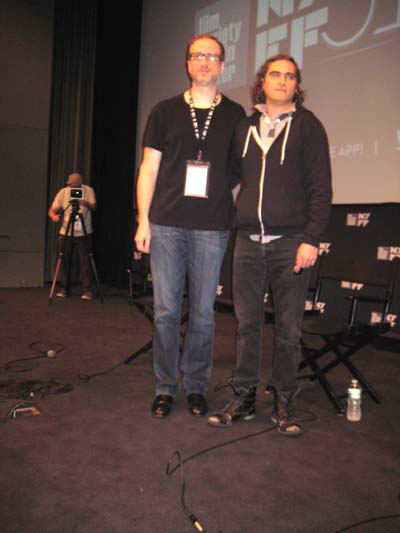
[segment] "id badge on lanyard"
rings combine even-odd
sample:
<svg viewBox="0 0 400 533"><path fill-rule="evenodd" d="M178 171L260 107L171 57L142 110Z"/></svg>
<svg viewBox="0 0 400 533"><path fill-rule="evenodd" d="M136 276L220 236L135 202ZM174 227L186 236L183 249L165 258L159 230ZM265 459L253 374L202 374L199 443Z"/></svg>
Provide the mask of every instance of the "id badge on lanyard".
<svg viewBox="0 0 400 533"><path fill-rule="evenodd" d="M195 137L199 143L199 148L197 158L197 160L186 160L186 170L184 192L184 196L203 198L208 198L210 173L210 162L202 160L202 144L206 137L208 130L218 99L218 91L215 95L206 119L202 133L200 134L191 90L189 90L189 95L190 113Z"/></svg>
<svg viewBox="0 0 400 533"><path fill-rule="evenodd" d="M208 198L209 178L210 162L201 160L186 160L186 172L184 192L184 196Z"/></svg>

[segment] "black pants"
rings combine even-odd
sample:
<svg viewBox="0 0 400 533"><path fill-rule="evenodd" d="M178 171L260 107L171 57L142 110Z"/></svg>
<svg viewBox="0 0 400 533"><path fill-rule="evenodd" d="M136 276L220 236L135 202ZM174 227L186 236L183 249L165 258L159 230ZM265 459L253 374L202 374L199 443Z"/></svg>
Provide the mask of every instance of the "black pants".
<svg viewBox="0 0 400 533"><path fill-rule="evenodd" d="M297 387L296 378L298 366L301 357L300 346L301 328L310 273L310 269L305 269L297 276L293 272L297 250L303 240L301 236L283 237L266 244L252 241L246 232L238 231L234 253L233 276L233 290L235 311L238 322L237 341L237 362L233 377L233 383L238 388L258 385L260 360L262 355L262 335L264 320L264 296L269 284L272 289L275 321L274 330L274 346L272 360L272 377L269 384L283 392L294 392Z"/></svg>
<svg viewBox="0 0 400 533"><path fill-rule="evenodd" d="M63 288L67 288L68 282L68 271L72 272L73 257L75 250L78 255L80 276L83 292L93 292L94 283L93 272L90 255L92 248L92 235L91 234L84 236L74 237L59 235L58 240L58 250L63 252L62 269L62 284Z"/></svg>

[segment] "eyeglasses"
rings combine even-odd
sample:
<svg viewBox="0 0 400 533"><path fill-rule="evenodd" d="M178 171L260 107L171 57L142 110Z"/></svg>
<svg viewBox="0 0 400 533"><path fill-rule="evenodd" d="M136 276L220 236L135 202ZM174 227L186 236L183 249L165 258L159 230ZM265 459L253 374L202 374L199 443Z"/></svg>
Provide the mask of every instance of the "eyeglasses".
<svg viewBox="0 0 400 533"><path fill-rule="evenodd" d="M268 73L269 76L274 79L280 79L282 75L286 81L296 81L296 74L292 73L283 73L279 71L272 71Z"/></svg>
<svg viewBox="0 0 400 533"><path fill-rule="evenodd" d="M212 62L216 62L221 60L221 56L217 54L209 53L202 53L198 52L200 53L193 53L189 54L189 60L194 61L200 61L198 62L205 60Z"/></svg>

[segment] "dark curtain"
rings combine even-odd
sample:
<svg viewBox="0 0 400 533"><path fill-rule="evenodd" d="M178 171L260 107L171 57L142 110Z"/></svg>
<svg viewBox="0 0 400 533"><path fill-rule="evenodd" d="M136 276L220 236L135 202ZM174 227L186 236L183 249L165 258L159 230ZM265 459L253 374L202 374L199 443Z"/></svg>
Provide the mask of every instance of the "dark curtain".
<svg viewBox="0 0 400 533"><path fill-rule="evenodd" d="M98 206L94 219L94 255L101 284L128 288L128 278L127 269L132 266L133 237L135 226L134 200L136 136L142 2L137 0L122 8L118 8L115 3L105 1L100 3L98 23L93 136L92 184L96 192Z"/></svg>
<svg viewBox="0 0 400 533"><path fill-rule="evenodd" d="M108 0L93 0L80 3L72 0L56 0L54 40L54 70L49 171L49 206L57 191L64 185L69 173L76 171L82 174L85 182L94 188L97 200L97 209L94 215L94 259L100 282L115 286L128 286L127 270L131 265L135 221L134 202L136 129L142 2L137 0L128 7ZM51 221L48 225L46 267L46 281L52 280L56 258L56 240L57 228Z"/></svg>
<svg viewBox="0 0 400 533"><path fill-rule="evenodd" d="M98 0L85 1L81 3L73 0L67 1L57 0L55 4L53 74L50 128L48 178L48 207L58 190L64 186L68 175L73 172L79 172L87 184L91 184L92 138L96 44ZM45 273L45 281L52 280L56 258L56 239L59 227L49 222L47 227Z"/></svg>

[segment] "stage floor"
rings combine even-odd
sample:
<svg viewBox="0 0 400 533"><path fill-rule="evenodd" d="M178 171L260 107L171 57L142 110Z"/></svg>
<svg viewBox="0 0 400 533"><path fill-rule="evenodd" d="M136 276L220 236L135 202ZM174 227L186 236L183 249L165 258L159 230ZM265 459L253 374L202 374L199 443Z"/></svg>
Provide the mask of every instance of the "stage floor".
<svg viewBox="0 0 400 533"><path fill-rule="evenodd" d="M400 531L400 428L399 353L370 346L355 356L357 364L384 398L381 406L365 395L362 405L363 415L360 423L351 423L337 414L319 385L301 380L302 391L297 400L298 413L306 419L303 437L291 440L281 436L270 424L271 398L263 392L270 373L273 325L265 324L264 349L256 418L249 422L239 422L229 429L212 428L206 420L190 417L183 392L179 394L171 416L164 420L154 419L149 412L154 393L151 351L145 352L127 365L125 360L151 339L151 323L130 301L127 292L112 288L104 289L104 303L80 300L78 290L67 300L48 302L49 289L0 289L1 333L0 355L1 411L1 440L0 515L2 532L45 533L117 533L138 532L189 533L195 529L181 503L182 472L165 473L170 458L176 466L178 456L182 457L186 505L209 533L294 533L351 531L357 533ZM235 319L229 310L216 312L215 360L208 399L211 411L222 407L231 396L229 388L217 391L213 388L231 374L234 364ZM329 377L344 394L351 377L338 367ZM40 410L39 416L12 416L13 409L21 401ZM30 380L36 395L25 399L17 397ZM51 349L57 352L54 358L45 354ZM370 520L353 528L348 526Z"/></svg>

